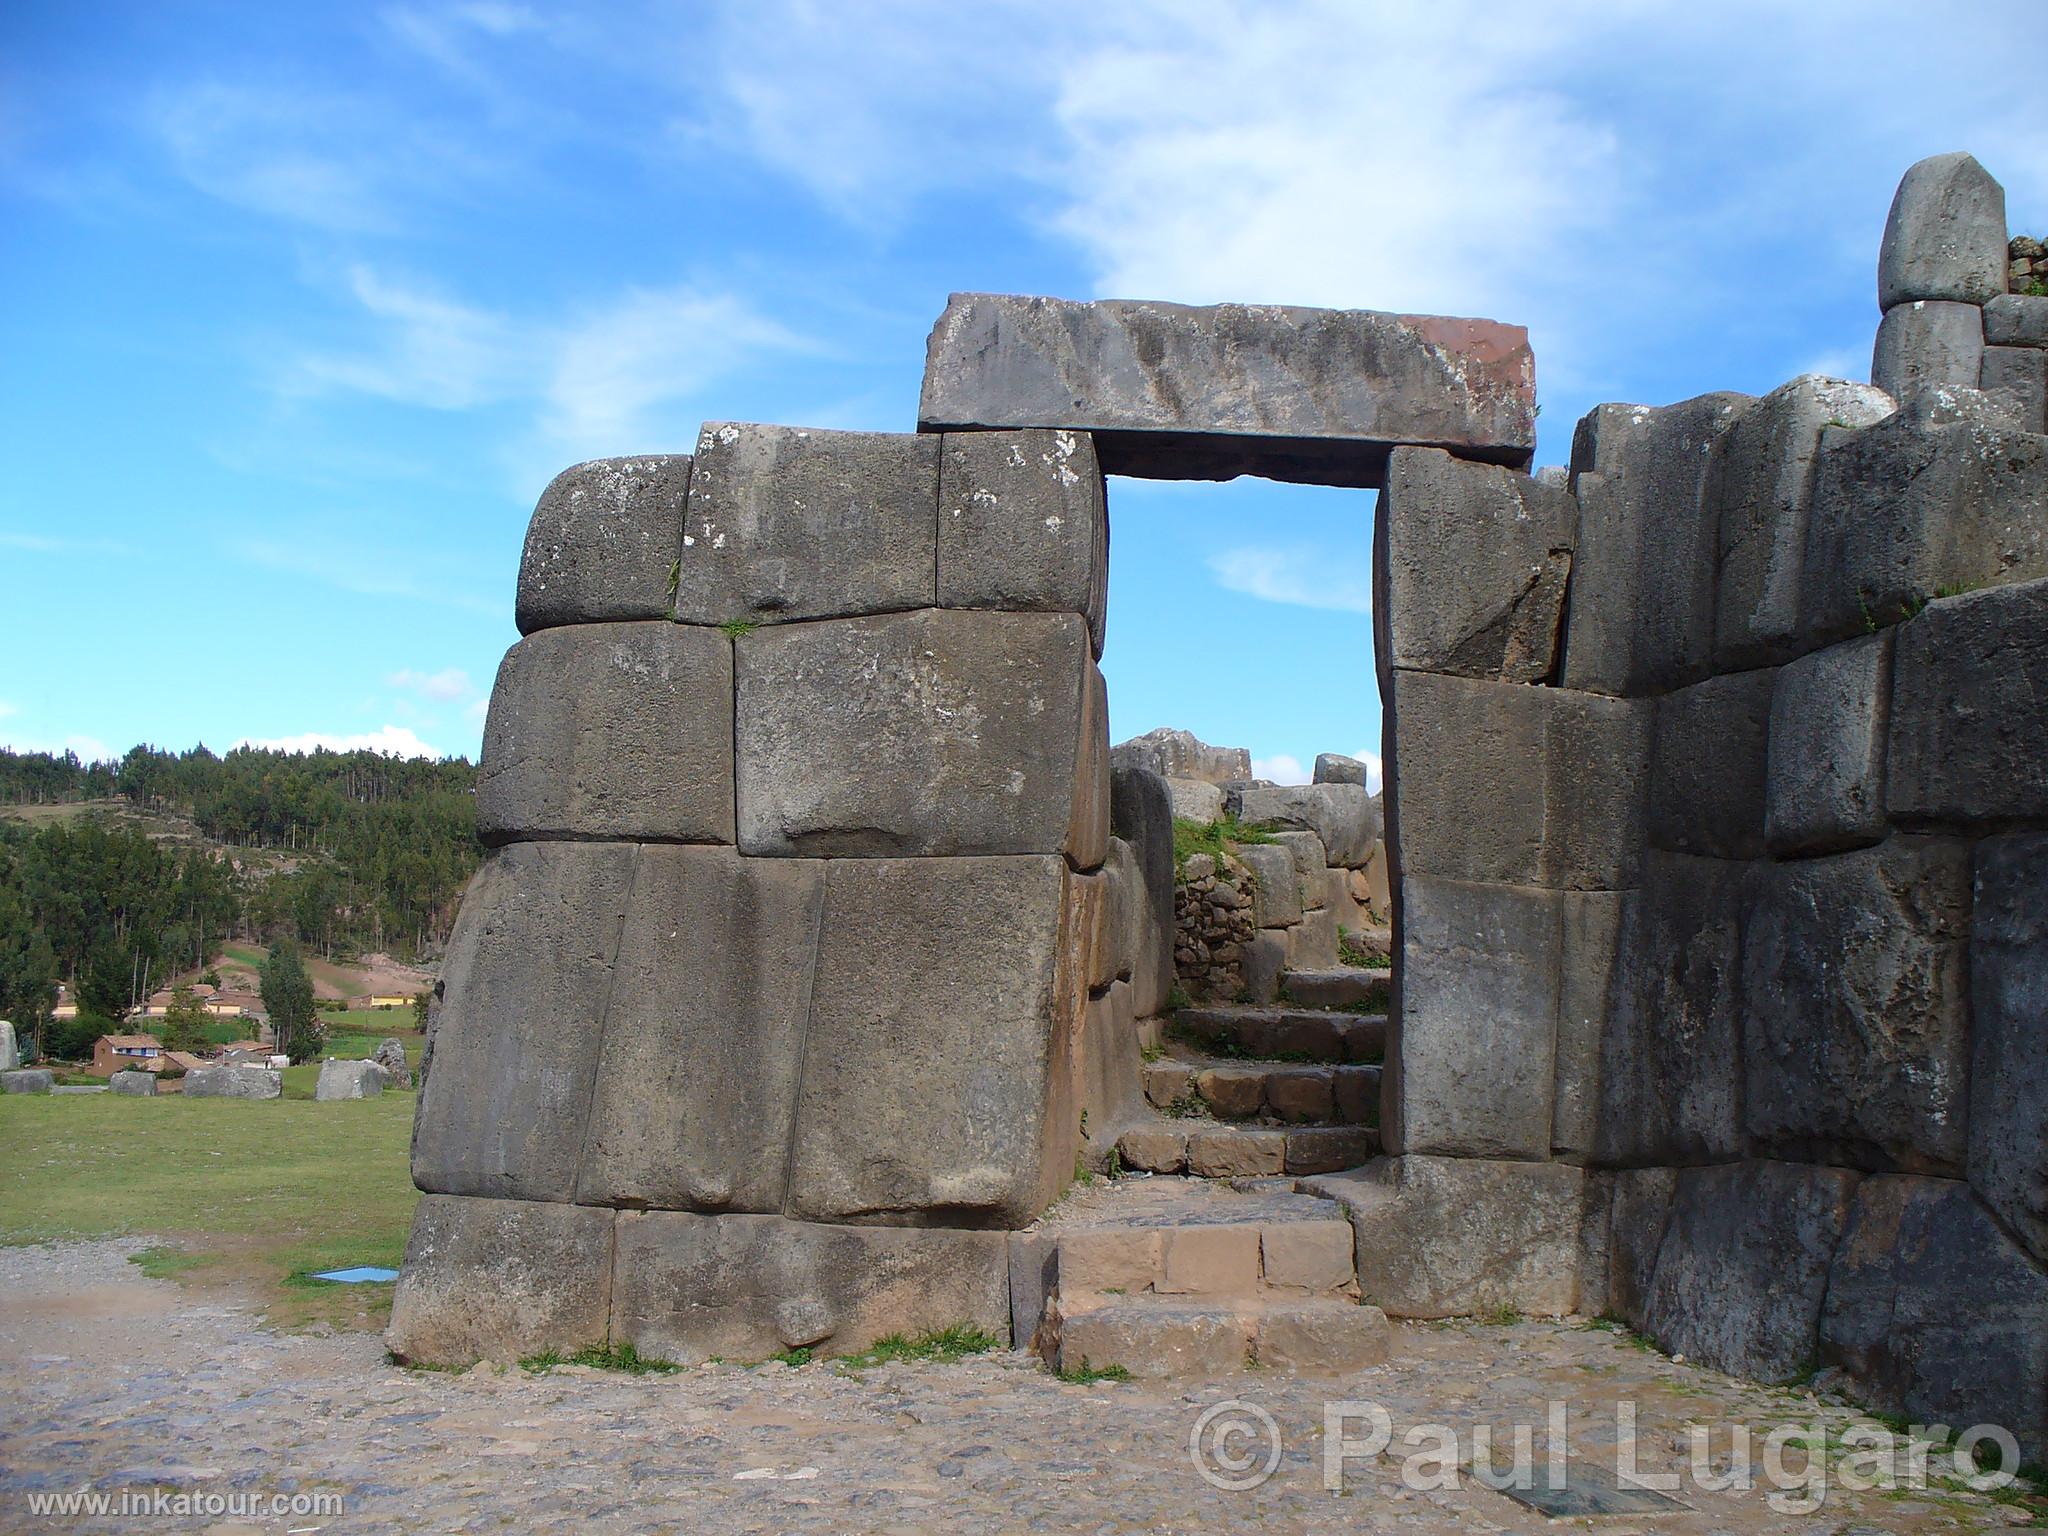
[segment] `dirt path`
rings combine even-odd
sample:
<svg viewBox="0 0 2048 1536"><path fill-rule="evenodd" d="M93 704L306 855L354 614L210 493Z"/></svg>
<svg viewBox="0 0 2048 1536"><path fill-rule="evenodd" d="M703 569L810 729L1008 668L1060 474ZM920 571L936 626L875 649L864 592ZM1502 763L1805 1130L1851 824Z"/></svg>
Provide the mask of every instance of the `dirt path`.
<svg viewBox="0 0 2048 1536"><path fill-rule="evenodd" d="M1643 1467L1685 1467L1685 1425L1747 1419L1757 1427L1847 1420L1844 1410L1679 1365L1606 1333L1549 1323L1398 1329L1393 1363L1343 1381L1306 1381L1255 1373L1205 1386L1060 1383L1022 1356L998 1354L955 1365L889 1365L854 1374L829 1366L709 1366L669 1376L629 1377L579 1368L438 1375L393 1368L369 1334L282 1335L262 1330L244 1307L143 1277L125 1258L141 1240L0 1249L0 1530L679 1531L1495 1532L1564 1529L1482 1486L1428 1492L1403 1486L1401 1461L1415 1446L1351 1463L1343 1496L1325 1489L1321 1436L1327 1399L1375 1400L1397 1430L1442 1423L1467 1445L1475 1422L1544 1424L1548 1400L1569 1399L1571 1454L1613 1466L1617 1401L1638 1403ZM1831 1488L1818 1511L1773 1512L1762 1475L1753 1493L1680 1490L1690 1509L1659 1517L1599 1521L1601 1531L1857 1533L1978 1531L2028 1521L2028 1514L1970 1493L1901 1497ZM1189 1433L1203 1411L1234 1398L1270 1413L1284 1444L1276 1471L1255 1490L1228 1492L1205 1481L1190 1460ZM242 1520L202 1512L131 1518L36 1515L30 1499L73 1492L299 1498L302 1512ZM308 1512L313 1496L339 1497L341 1512ZM1725 1466L1726 1427L1711 1442Z"/></svg>

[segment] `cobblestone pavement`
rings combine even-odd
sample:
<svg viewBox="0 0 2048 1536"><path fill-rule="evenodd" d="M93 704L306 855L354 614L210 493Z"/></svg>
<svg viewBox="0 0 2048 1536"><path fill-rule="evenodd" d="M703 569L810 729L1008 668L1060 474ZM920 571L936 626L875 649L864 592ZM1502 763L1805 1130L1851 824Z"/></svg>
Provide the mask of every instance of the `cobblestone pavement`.
<svg viewBox="0 0 2048 1536"><path fill-rule="evenodd" d="M1468 1451L1473 1425L1497 1424L1503 1464L1516 1421L1543 1427L1550 1400L1568 1401L1571 1455L1614 1466L1618 1403L1636 1403L1641 1467L1684 1469L1689 1423L1714 1425L1712 1470L1725 1469L1733 1421L1753 1423L1758 1439L1778 1424L1844 1425L1850 1414L1810 1396L1756 1388L1661 1357L1608 1333L1565 1322L1397 1327L1393 1362L1339 1381L1252 1374L1208 1384L1064 1384L1019 1354L866 1368L717 1365L646 1378L581 1368L430 1373L394 1368L367 1334L279 1335L256 1326L252 1314L143 1277L124 1258L139 1241L0 1249L0 1530L66 1530L880 1532L1480 1532L1564 1529L1466 1477L1456 1490L1404 1487L1400 1458L1435 1443L1398 1438L1416 1425L1446 1425ZM1761 1469L1755 1492L1679 1490L1688 1507L1670 1515L1598 1520L1600 1531L1830 1533L1977 1531L2029 1523L2028 1512L1965 1491L1903 1496L1830 1487L1818 1510L1775 1512ZM1190 1459L1190 1433L1203 1411L1234 1398L1270 1413L1283 1444L1276 1471L1256 1489L1228 1492L1203 1479ZM82 1490L110 1495L339 1495L342 1512L239 1519L201 1512L128 1518L33 1514L30 1498ZM1326 1399L1382 1404L1397 1436L1392 1455L1351 1462L1342 1495L1325 1489L1322 1441ZM1226 1437L1222 1450L1241 1459L1264 1446Z"/></svg>

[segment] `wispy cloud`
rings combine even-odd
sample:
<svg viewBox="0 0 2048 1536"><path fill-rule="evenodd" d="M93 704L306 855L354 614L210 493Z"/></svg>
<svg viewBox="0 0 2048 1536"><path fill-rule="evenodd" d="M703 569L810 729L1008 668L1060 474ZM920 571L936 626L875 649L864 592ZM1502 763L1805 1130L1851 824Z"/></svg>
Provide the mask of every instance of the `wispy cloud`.
<svg viewBox="0 0 2048 1536"><path fill-rule="evenodd" d="M1220 586L1271 602L1346 612L1370 613L1370 577L1350 558L1306 548L1247 546L1225 550L1208 558L1207 565Z"/></svg>
<svg viewBox="0 0 2048 1536"><path fill-rule="evenodd" d="M450 667L434 673L425 673L411 669L402 669L386 678L391 686L437 702L451 702L469 697L474 691L474 685L467 672L457 667Z"/></svg>
<svg viewBox="0 0 2048 1536"><path fill-rule="evenodd" d="M307 353L288 365L281 382L287 394L354 392L439 410L465 410L516 394L521 377L533 366L534 337L523 335L509 318L447 298L426 285L390 278L358 264L347 275L347 291L368 321L375 345L353 353Z"/></svg>
<svg viewBox="0 0 2048 1536"><path fill-rule="evenodd" d="M506 605L420 579L407 571L403 557L368 550L305 542L284 543L260 539L242 541L228 546L228 554L264 568L305 577L358 595L399 598L499 617Z"/></svg>
<svg viewBox="0 0 2048 1536"><path fill-rule="evenodd" d="M1256 757L1251 760L1251 771L1255 778L1267 779L1282 785L1295 785L1309 783L1311 776L1309 770L1305 769L1297 758L1289 754L1278 754L1268 757Z"/></svg>
<svg viewBox="0 0 2048 1536"><path fill-rule="evenodd" d="M350 733L312 731L274 738L243 738L234 745L296 753L306 753L322 749L338 752L366 750L404 758L438 758L448 755L423 741L408 728L387 724L372 732Z"/></svg>

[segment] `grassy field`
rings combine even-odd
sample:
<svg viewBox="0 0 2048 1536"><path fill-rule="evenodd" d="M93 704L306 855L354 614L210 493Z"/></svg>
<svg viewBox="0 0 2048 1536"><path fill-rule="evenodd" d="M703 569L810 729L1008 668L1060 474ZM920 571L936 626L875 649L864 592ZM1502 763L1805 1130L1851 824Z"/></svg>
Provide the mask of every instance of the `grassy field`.
<svg viewBox="0 0 2048 1536"><path fill-rule="evenodd" d="M323 1320L338 1326L377 1329L388 1319L390 1285L344 1286L306 1280L312 1271L354 1264L398 1265L417 1198L407 1167L414 1094L390 1090L374 1100L324 1104L297 1098L261 1102L96 1096L0 1096L0 1243L15 1244L73 1237L147 1234L158 1241L142 1268L195 1288L232 1288L257 1299L275 1323L289 1328ZM295 1068L308 1095L317 1067Z"/></svg>

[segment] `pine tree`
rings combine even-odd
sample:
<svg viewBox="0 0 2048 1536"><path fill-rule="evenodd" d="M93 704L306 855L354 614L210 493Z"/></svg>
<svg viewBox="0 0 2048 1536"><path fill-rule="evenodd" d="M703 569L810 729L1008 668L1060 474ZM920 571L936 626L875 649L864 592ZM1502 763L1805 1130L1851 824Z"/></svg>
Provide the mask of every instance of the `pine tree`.
<svg viewBox="0 0 2048 1536"><path fill-rule="evenodd" d="M324 1043L325 1031L317 1015L313 988L295 942L285 939L274 946L264 964L261 976L261 995L273 1029L275 1048L297 1065L317 1057Z"/></svg>

